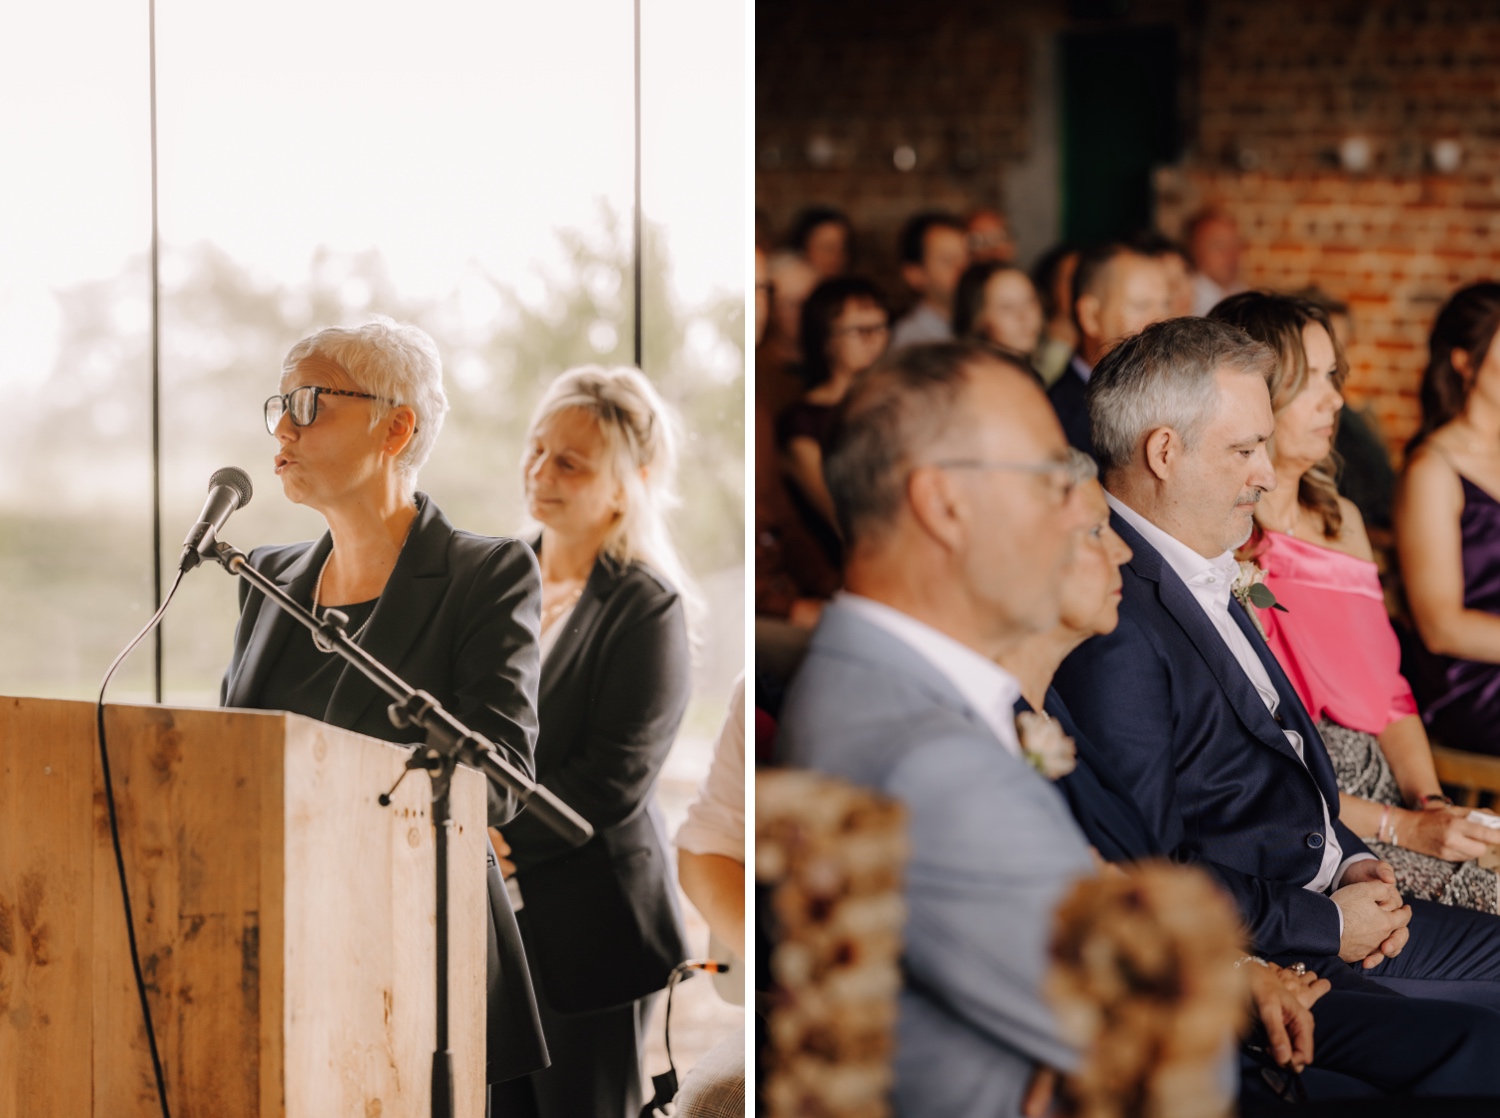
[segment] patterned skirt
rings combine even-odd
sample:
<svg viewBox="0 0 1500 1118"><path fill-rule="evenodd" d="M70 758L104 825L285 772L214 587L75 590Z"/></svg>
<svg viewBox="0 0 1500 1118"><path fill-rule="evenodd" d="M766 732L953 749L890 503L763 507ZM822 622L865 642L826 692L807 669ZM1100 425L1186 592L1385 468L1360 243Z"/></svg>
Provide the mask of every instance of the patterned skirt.
<svg viewBox="0 0 1500 1118"><path fill-rule="evenodd" d="M1481 868L1476 861L1457 863L1365 838L1370 850L1392 866L1401 893L1449 905L1489 912L1500 912L1500 877L1495 870ZM1327 747L1341 792L1378 803L1402 806L1399 788L1375 736L1335 724L1324 717L1317 728Z"/></svg>

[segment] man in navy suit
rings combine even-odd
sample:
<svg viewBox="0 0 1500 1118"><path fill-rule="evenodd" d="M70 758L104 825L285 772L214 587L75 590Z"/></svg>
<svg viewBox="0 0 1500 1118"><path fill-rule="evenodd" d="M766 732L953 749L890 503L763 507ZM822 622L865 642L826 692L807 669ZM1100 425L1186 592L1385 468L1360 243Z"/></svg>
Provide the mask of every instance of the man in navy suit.
<svg viewBox="0 0 1500 1118"><path fill-rule="evenodd" d="M1108 243L1086 250L1080 257L1073 283L1073 314L1079 335L1078 348L1048 394L1070 445L1087 453L1092 453L1086 388L1093 368L1116 341L1170 315L1170 288L1164 263L1123 243Z"/></svg>
<svg viewBox="0 0 1500 1118"><path fill-rule="evenodd" d="M1393 1093L1500 1095L1500 1011L1500 927L1497 916L1401 898L1391 873L1338 818L1338 793L1332 766L1312 721L1231 590L1238 571L1232 552L1248 538L1258 497L1276 484L1265 446L1275 424L1264 375L1275 355L1231 326L1185 317L1155 324L1116 346L1093 372L1088 397L1095 447L1117 532L1131 548L1117 630L1082 645L1062 666L1055 683L1079 726L1130 793L1162 847L1178 860L1204 865L1234 897L1259 952L1274 959L1305 962L1334 985L1317 1007L1319 1064ZM1399 997L1362 976L1373 970L1423 997Z"/></svg>

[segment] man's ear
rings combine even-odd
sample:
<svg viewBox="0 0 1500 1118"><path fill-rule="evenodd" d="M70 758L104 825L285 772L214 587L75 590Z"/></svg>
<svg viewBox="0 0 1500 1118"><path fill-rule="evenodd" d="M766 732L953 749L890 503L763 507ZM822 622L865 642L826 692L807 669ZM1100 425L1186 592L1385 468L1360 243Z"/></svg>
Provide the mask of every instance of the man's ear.
<svg viewBox="0 0 1500 1118"><path fill-rule="evenodd" d="M1163 426L1152 430L1147 434L1144 444L1144 450L1147 467L1158 480L1166 481L1174 469L1183 451L1181 440L1173 428Z"/></svg>
<svg viewBox="0 0 1500 1118"><path fill-rule="evenodd" d="M965 514L959 493L948 471L927 465L913 471L907 481L906 495L912 514L922 529L949 550L956 550L966 533Z"/></svg>
<svg viewBox="0 0 1500 1118"><path fill-rule="evenodd" d="M1079 296L1075 302L1075 312L1080 329L1084 335L1097 339L1102 338L1101 316L1101 301L1097 295L1085 293Z"/></svg>

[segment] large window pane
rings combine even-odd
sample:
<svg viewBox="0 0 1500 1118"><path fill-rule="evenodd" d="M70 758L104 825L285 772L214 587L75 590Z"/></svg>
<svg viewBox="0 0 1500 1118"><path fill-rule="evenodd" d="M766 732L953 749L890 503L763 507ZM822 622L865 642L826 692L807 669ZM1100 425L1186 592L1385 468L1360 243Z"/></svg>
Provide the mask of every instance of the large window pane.
<svg viewBox="0 0 1500 1118"><path fill-rule="evenodd" d="M274 443L261 426L260 404L276 385L281 357L296 339L323 325L359 323L373 310L416 322L432 333L443 353L453 411L420 482L460 527L512 535L522 529L518 464L523 426L541 385L570 364L630 359L629 212L632 194L632 13L621 5L557 6L476 5L464 0L362 9L359 20L333 0L268 3L244 12L171 0L159 6L162 235L165 243L166 522L174 526L192 521L212 469L231 462L249 470L258 494L224 534L241 546L314 537L324 529L320 516L286 502L271 469ZM208 569L192 575L168 621L168 700L212 702L236 617L235 589L224 574Z"/></svg>
<svg viewBox="0 0 1500 1118"><path fill-rule="evenodd" d="M150 243L148 32L144 6L62 1L8 9L0 47L0 328L6 342L0 384L12 422L0 454L0 689L7 693L77 696L96 691L106 664L150 613L149 288L146 252ZM150 657L129 665L119 679L120 693L150 697Z"/></svg>

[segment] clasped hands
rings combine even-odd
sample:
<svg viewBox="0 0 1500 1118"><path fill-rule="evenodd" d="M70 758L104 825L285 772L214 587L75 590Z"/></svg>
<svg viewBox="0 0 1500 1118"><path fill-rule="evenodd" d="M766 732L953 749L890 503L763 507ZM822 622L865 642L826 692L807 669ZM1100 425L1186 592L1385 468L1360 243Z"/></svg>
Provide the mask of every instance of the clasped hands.
<svg viewBox="0 0 1500 1118"><path fill-rule="evenodd" d="M1339 952L1340 958L1349 963L1360 963L1366 971L1401 953L1409 937L1408 924L1413 913L1396 888L1394 872L1388 862L1373 860L1362 860L1351 865L1345 872L1342 886L1330 895L1343 917L1343 931Z"/></svg>

